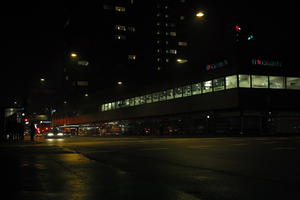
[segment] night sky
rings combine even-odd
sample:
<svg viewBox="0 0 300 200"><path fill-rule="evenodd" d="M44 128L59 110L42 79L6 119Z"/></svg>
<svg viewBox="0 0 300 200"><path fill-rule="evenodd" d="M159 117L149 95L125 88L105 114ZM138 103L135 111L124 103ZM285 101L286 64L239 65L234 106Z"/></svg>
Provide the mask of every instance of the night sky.
<svg viewBox="0 0 300 200"><path fill-rule="evenodd" d="M39 87L39 78L45 78L48 82L50 87L57 87L59 76L59 71L63 66L63 58L66 52L65 43L64 26L69 18L70 12L70 8L78 5L71 5L74 3L63 1L49 1L45 0L39 2L25 1L2 4L0 8L1 40L0 54L1 56L0 68L1 76L0 80L1 94L1 99L0 104L6 105L25 96L29 92L31 88ZM291 4L287 1L283 2L275 1L262 4L262 1L241 1L237 4L233 2L227 5L231 8L229 13L223 12L227 15L236 15L241 16L241 19L255 26L260 35L265 35L265 37L269 37L271 42L276 42L285 49L285 53L289 52L293 46L297 47L294 37L298 23L296 23L296 13L292 10L297 7ZM217 4L218 1L209 1L209 2Z"/></svg>

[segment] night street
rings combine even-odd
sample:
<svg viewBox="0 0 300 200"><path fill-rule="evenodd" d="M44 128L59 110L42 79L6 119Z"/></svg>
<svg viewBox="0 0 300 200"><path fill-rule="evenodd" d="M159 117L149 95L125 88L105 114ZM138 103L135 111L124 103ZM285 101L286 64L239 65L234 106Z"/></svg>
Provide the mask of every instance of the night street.
<svg viewBox="0 0 300 200"><path fill-rule="evenodd" d="M194 200L198 199L205 200L223 199L229 200L288 199L299 199L300 195L299 188L300 176L299 159L300 137L275 137L193 138L141 137L72 137L61 139L48 139L36 138L36 143L24 142L20 144L4 144L0 145L2 195L7 194L5 199L42 200L46 199L77 200L111 199L150 200Z"/></svg>

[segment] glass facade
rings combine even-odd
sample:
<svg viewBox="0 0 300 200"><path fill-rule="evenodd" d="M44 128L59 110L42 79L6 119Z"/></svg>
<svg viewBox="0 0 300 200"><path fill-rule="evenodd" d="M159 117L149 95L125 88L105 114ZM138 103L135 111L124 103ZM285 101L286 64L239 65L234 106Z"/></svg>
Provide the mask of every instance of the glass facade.
<svg viewBox="0 0 300 200"><path fill-rule="evenodd" d="M252 88L268 88L268 76L254 75L251 76L252 84Z"/></svg>
<svg viewBox="0 0 300 200"><path fill-rule="evenodd" d="M182 96L182 87L178 87L180 88L175 88L174 91L174 98L181 98Z"/></svg>
<svg viewBox="0 0 300 200"><path fill-rule="evenodd" d="M225 88L225 82L224 78L220 78L218 79L214 79L213 82L213 90L216 91L224 90Z"/></svg>
<svg viewBox="0 0 300 200"><path fill-rule="evenodd" d="M250 82L250 75L239 75L239 87L244 88L250 88L251 83Z"/></svg>
<svg viewBox="0 0 300 200"><path fill-rule="evenodd" d="M241 74L239 75L233 75L211 80L205 81L201 83L197 83L176 88L145 95L103 104L101 106L101 111L107 111L125 107L140 105L148 103L151 103L185 97L211 92L229 89L234 88L244 88L281 89L287 89L300 90L300 77L291 77L275 76L255 75L251 75Z"/></svg>
<svg viewBox="0 0 300 200"><path fill-rule="evenodd" d="M231 76L227 76L225 79L226 85L226 89L238 88L237 87L237 75L233 75Z"/></svg>
<svg viewBox="0 0 300 200"><path fill-rule="evenodd" d="M201 93L201 83L195 83L197 84L193 84L192 87L192 95L202 94Z"/></svg>
<svg viewBox="0 0 300 200"><path fill-rule="evenodd" d="M191 96L192 94L191 89L191 85L187 85L189 86L184 86L183 89L183 97Z"/></svg>
<svg viewBox="0 0 300 200"><path fill-rule="evenodd" d="M285 88L284 84L285 86L285 81L284 77L278 76L269 76L269 87L272 89L283 89Z"/></svg>
<svg viewBox="0 0 300 200"><path fill-rule="evenodd" d="M287 89L300 89L300 78L298 77L287 77L286 81Z"/></svg>
<svg viewBox="0 0 300 200"><path fill-rule="evenodd" d="M202 92L205 93L212 92L212 81L206 81L204 82L203 83L202 88Z"/></svg>

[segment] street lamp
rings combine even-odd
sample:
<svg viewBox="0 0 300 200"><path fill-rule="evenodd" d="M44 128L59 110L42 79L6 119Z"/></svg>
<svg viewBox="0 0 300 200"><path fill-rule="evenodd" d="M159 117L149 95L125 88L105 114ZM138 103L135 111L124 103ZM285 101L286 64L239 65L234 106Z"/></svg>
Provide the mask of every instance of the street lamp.
<svg viewBox="0 0 300 200"><path fill-rule="evenodd" d="M117 83L119 86L123 85L123 82L122 81L118 81Z"/></svg>
<svg viewBox="0 0 300 200"><path fill-rule="evenodd" d="M45 82L45 79L43 78L40 79L41 82Z"/></svg>

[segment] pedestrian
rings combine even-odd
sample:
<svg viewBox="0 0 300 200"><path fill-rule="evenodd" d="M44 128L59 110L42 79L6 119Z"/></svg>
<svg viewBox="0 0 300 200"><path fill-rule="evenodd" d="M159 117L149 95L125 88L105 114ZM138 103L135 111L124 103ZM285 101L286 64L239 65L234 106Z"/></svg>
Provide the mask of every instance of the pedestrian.
<svg viewBox="0 0 300 200"><path fill-rule="evenodd" d="M35 126L33 122L31 122L30 127L30 137L31 141L34 141L35 131Z"/></svg>

